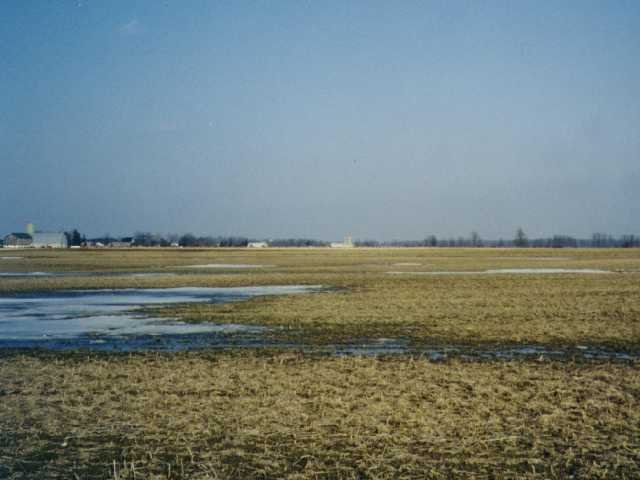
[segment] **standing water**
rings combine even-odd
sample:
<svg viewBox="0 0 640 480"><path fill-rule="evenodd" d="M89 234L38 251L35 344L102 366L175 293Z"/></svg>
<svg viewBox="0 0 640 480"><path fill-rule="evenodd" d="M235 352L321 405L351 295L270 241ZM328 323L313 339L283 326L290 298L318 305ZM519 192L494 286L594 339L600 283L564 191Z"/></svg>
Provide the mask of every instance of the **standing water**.
<svg viewBox="0 0 640 480"><path fill-rule="evenodd" d="M263 327L239 325L220 325L208 323L189 324L173 318L157 318L151 317L136 309L146 306L162 306L186 303L221 303L244 300L257 296L306 293L317 290L321 287L291 286L268 286L262 287L194 288L81 290L23 294L0 298L0 346L51 346L77 343L100 344L117 338L130 340L134 337L146 336L187 335L214 333L224 334L235 333L256 333L263 331Z"/></svg>

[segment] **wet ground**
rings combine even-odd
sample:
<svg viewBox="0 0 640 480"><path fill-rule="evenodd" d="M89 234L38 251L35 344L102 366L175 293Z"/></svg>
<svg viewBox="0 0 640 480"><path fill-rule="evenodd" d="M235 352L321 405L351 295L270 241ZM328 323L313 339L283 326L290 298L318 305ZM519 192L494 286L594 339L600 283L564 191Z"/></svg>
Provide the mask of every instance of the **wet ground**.
<svg viewBox="0 0 640 480"><path fill-rule="evenodd" d="M224 270L249 269L272 267L274 265L255 265L233 264L213 264L209 265L174 266L165 268L180 269L186 270L180 273L167 271L151 272L85 272L79 271L57 272L30 271L26 272L0 272L0 278L18 278L41 277L107 277L150 277L173 276L183 274L187 274L186 269L197 269L201 270L214 269Z"/></svg>
<svg viewBox="0 0 640 480"><path fill-rule="evenodd" d="M379 355L408 354L427 357L432 360L445 360L449 358L459 358L469 360L494 360L533 359L541 361L550 360L599 360L622 361L640 361L640 350L630 351L617 350L612 348L592 345L568 346L552 346L519 344L509 345L492 345L488 346L443 344L425 344L415 345L404 339L390 339L383 338L346 345L336 345L326 348L327 352L338 355Z"/></svg>
<svg viewBox="0 0 640 480"><path fill-rule="evenodd" d="M30 272L0 272L0 277L13 278L46 277L118 277L146 277L169 276L173 276L177 273L167 272L47 272L34 271Z"/></svg>
<svg viewBox="0 0 640 480"><path fill-rule="evenodd" d="M197 288L73 290L38 293L24 293L0 297L0 348L40 348L58 350L86 349L104 351L173 351L207 349L253 348L280 348L342 356L355 355L387 355L408 354L426 357L435 361L454 357L471 360L506 360L510 359L565 360L581 359L585 360L640 361L640 350L626 351L593 345L577 346L512 345L477 346L445 344L416 344L405 338L372 338L355 340L351 343L322 346L279 340L277 328L231 324L185 323L173 318L156 318L145 315L139 308L186 303L220 303L246 300L255 296L309 293L322 290L321 286L269 286L265 287Z"/></svg>
<svg viewBox="0 0 640 480"><path fill-rule="evenodd" d="M263 328L238 325L188 324L175 319L155 318L144 315L139 309L145 306L159 306L186 303L219 303L244 300L257 296L304 293L316 290L320 287L288 286L271 286L265 287L195 288L190 287L176 288L85 290L73 290L39 293L26 293L0 297L0 346L10 346L14 344L30 344L46 346L57 344L71 345L75 342L85 345L98 344L103 337L117 337L123 341L132 337L216 333L221 334L243 332L257 333ZM116 343L121 340L110 340Z"/></svg>
<svg viewBox="0 0 640 480"><path fill-rule="evenodd" d="M483 275L506 274L610 274L615 272L606 270L596 269L578 269L556 268L512 268L508 269L493 269L474 271L389 271L388 274L399 275L432 275L436 276L441 275Z"/></svg>
<svg viewBox="0 0 640 480"><path fill-rule="evenodd" d="M211 269L244 269L267 268L273 267L276 265L254 264L199 264L195 265L190 265L179 268Z"/></svg>
<svg viewBox="0 0 640 480"><path fill-rule="evenodd" d="M0 349L91 350L95 351L120 352L152 351L173 352L189 350L270 349L287 350L333 356L370 356L409 355L426 358L433 361L442 361L455 358L471 361L493 360L586 361L592 360L622 362L640 362L640 351L625 351L595 346L559 346L547 347L539 345L478 346L460 345L411 345L407 339L368 339L348 344L318 346L274 340L270 335L264 335L270 331L263 327L251 327L236 325L225 325L198 333L168 334L93 335L88 334L67 338L0 340Z"/></svg>

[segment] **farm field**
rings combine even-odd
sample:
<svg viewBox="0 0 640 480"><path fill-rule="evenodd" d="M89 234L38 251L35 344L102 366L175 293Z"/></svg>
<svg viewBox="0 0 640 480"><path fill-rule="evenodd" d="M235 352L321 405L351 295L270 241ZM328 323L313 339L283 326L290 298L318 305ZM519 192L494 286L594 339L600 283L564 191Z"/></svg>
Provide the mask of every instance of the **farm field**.
<svg viewBox="0 0 640 480"><path fill-rule="evenodd" d="M569 478L637 478L640 474L640 381L638 355L640 348L640 252L636 249L369 249L337 250L324 249L4 250L2 256L22 257L0 261L0 296L7 297L33 292L86 289L322 285L322 291L300 295L257 297L242 302L180 304L145 308L153 316L178 317L186 321L271 327L267 334L291 348L119 353L5 349L0 351L0 478ZM478 349L520 345L574 349L600 347L629 354L628 360L597 360L580 356L493 360L452 356L433 361L423 355L334 356L321 349L328 345L345 345L378 339L401 339L409 345L462 345Z"/></svg>

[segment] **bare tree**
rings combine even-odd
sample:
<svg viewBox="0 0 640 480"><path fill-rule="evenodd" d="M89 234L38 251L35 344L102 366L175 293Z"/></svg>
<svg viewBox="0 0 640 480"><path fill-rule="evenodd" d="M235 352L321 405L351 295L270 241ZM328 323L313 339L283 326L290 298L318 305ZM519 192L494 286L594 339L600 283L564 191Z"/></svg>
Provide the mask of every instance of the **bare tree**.
<svg viewBox="0 0 640 480"><path fill-rule="evenodd" d="M528 246L529 244L528 238L522 228L518 228L516 232L516 235L514 241L514 246L522 248Z"/></svg>
<svg viewBox="0 0 640 480"><path fill-rule="evenodd" d="M479 247L483 246L483 243L481 238L477 232L473 231L470 236L470 242L472 247Z"/></svg>

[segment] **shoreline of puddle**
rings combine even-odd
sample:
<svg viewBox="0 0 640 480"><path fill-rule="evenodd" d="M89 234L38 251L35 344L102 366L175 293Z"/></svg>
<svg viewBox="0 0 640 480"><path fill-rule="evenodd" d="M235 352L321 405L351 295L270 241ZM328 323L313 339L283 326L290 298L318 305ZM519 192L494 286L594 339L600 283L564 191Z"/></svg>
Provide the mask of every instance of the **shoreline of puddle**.
<svg viewBox="0 0 640 480"><path fill-rule="evenodd" d="M450 343L419 343L409 338L364 338L338 344L316 345L277 338L278 332L284 328L237 324L187 323L176 318L155 318L139 310L146 306L165 306L188 303L212 304L247 300L260 296L327 292L328 286L296 286L137 288L90 290L68 290L0 295L0 351L22 349L40 349L56 351L84 350L110 352L142 352L149 351L176 352L188 350L281 349L339 356L369 356L402 355L423 356L435 361L457 358L468 360L500 360L523 359L570 361L574 359L640 362L640 346L627 349L595 345L564 346L535 344L469 345Z"/></svg>
<svg viewBox="0 0 640 480"><path fill-rule="evenodd" d="M321 345L312 345L269 339L260 334L254 335L236 332L210 333L203 334L159 335L133 335L125 337L107 337L87 335L71 339L12 341L0 340L0 354L15 351L85 352L118 353L176 353L189 351L212 352L221 352L239 350L276 350L325 356L348 357L358 356L369 357L399 356L420 357L437 362L457 359L465 361L513 361L517 360L566 362L575 361L602 361L636 363L640 362L640 350L619 350L598 346L573 346L511 345L487 347L451 344L410 346L409 341L385 342L375 339L369 342L361 342Z"/></svg>

